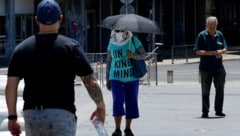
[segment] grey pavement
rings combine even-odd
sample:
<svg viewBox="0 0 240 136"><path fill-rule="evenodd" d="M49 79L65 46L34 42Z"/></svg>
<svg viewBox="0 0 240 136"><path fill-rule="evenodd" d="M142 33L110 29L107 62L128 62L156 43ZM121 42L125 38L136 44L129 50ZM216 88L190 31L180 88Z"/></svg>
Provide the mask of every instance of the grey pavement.
<svg viewBox="0 0 240 136"><path fill-rule="evenodd" d="M133 125L132 128L136 136L239 136L240 132L240 117L239 100L240 94L239 90L240 84L236 82L227 83L225 96L224 111L227 115L225 118L219 118L214 115L213 105L214 95L214 88L211 92L211 96L210 119L204 119L200 118L201 114L201 101L200 84L196 82L187 83L185 82L179 82L170 84L166 83L161 83L157 86L140 86L139 102L140 118L133 121ZM95 109L95 106L88 96L87 92L83 86L76 86L76 100L78 121L77 136L93 136L97 135L93 126L89 120L91 112ZM111 115L112 111L111 104L111 93L104 88L104 97L106 101L107 113L106 122L105 126L110 135L114 129L114 123ZM121 127L124 128L124 122ZM2 97L0 101L4 101Z"/></svg>
<svg viewBox="0 0 240 136"><path fill-rule="evenodd" d="M166 83L161 83L157 86L140 86L139 103L140 114L140 118L133 121L133 125L132 128L136 136L239 136L240 132L240 114L239 103L238 105L240 94L239 90L240 84L237 82L226 83L226 91L225 95L224 112L228 115L224 118L219 118L214 115L214 88L211 92L211 96L210 119L201 119L201 97L200 84L196 82L187 83L185 82L179 82L170 84ZM92 103L86 104L87 95L85 90L79 94L86 99L80 99L79 106L78 114L79 118L78 123L78 136L92 136L97 135L89 119L89 115L94 108L94 104ZM111 115L112 111L111 104L111 93L104 89L104 96L106 101L107 111L107 115L106 122L105 126L110 135L114 129L114 124L113 119ZM80 90L84 90L82 87L79 87ZM124 121L121 127L124 128Z"/></svg>
<svg viewBox="0 0 240 136"><path fill-rule="evenodd" d="M238 81L228 82L226 84L225 91L224 112L227 116L224 118L215 117L214 112L214 97L215 93L212 86L210 101L211 105L209 114L211 118L207 119L201 118L201 91L200 84L196 81L187 82L185 81L179 81L174 83L160 82L157 86L153 85L149 86L144 85L140 85L139 96L140 119L133 120L132 129L136 136L240 136L240 110L239 105L240 93L239 91L240 85ZM78 121L77 132L77 136L96 136L97 134L89 119L92 111L95 109L95 105L91 100L84 86L76 85L76 101ZM105 126L110 136L114 129L114 123L112 115L112 102L111 93L102 85L107 111ZM4 96L3 87L0 87L0 91L2 95L0 95L1 106L0 111L0 115L5 117L8 115L2 115L1 113L6 114L6 110ZM240 59L240 55L227 54L223 56L225 61L230 60ZM170 60L165 60L158 65L172 65ZM189 63L198 63L199 58L189 59ZM176 60L174 65L186 63L184 60ZM21 95L19 98L18 109L21 110L22 100ZM5 84L4 76L1 81L1 86ZM123 119L122 130L124 127L124 121ZM3 134L0 130L0 135ZM4 73L3 69L2 73Z"/></svg>

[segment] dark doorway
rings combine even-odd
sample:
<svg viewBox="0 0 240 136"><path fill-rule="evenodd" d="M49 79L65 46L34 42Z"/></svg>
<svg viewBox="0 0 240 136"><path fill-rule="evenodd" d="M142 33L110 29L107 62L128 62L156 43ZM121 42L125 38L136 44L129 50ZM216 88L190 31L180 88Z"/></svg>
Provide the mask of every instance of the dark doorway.
<svg viewBox="0 0 240 136"><path fill-rule="evenodd" d="M216 16L218 17L219 23L219 29L222 30L223 33L229 46L233 46L240 45L239 35L240 31L240 1L238 0L218 0L216 3Z"/></svg>

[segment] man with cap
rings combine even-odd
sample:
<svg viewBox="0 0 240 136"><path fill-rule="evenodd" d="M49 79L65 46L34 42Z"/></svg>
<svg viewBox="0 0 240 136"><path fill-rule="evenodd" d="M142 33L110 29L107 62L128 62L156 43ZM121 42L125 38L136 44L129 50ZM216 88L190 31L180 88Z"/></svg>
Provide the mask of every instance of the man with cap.
<svg viewBox="0 0 240 136"><path fill-rule="evenodd" d="M80 76L89 94L89 95L96 104L96 108L90 117L91 119L95 116L99 118L104 122L105 120L105 107L102 92L97 82L94 72L89 63L81 48L81 46L77 41L57 33L63 18L60 6L58 4L55 0L44 0L39 3L37 7L35 20L39 27L39 33L26 39L16 46L10 61L8 69L8 77L5 90L6 96L6 101L8 109L8 128L12 135L17 136L21 134L21 127L17 120L16 106L17 100L17 90L20 80L23 79L25 84L23 95L24 102L23 111L23 115L25 123L25 128L26 136L76 136L76 109L74 103L74 82L75 76Z"/></svg>

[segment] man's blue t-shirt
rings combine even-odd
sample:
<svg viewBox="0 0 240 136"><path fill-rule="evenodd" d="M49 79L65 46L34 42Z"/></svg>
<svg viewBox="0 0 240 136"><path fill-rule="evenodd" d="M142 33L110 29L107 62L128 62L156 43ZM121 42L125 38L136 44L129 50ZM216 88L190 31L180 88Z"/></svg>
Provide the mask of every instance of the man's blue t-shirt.
<svg viewBox="0 0 240 136"><path fill-rule="evenodd" d="M116 43L111 39L110 40L108 47L108 49L111 53L112 60L110 68L109 79L110 80L116 80L124 82L133 81L138 79L133 77L133 73L132 68L131 61L127 56L127 50L129 50L134 53L135 53L136 49L138 49L142 44L139 39L135 36L133 36L133 38L124 42L120 44Z"/></svg>

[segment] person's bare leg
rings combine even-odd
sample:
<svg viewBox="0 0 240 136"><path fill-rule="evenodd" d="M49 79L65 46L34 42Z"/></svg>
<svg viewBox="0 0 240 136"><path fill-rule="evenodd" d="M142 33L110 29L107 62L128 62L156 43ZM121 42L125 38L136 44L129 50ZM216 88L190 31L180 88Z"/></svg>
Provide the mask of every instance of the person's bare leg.
<svg viewBox="0 0 240 136"><path fill-rule="evenodd" d="M126 123L125 130L124 129L125 136L134 136L134 134L132 132L131 127L132 119L126 119Z"/></svg>
<svg viewBox="0 0 240 136"><path fill-rule="evenodd" d="M115 116L114 119L115 123L115 127L116 127L114 132L113 132L112 136L122 136L122 133L120 127L121 129L121 124L122 116Z"/></svg>
<svg viewBox="0 0 240 136"><path fill-rule="evenodd" d="M132 119L126 119L126 128L131 128L131 125Z"/></svg>
<svg viewBox="0 0 240 136"><path fill-rule="evenodd" d="M115 125L116 129L120 129L121 125L122 116L116 116L114 117L115 123Z"/></svg>

